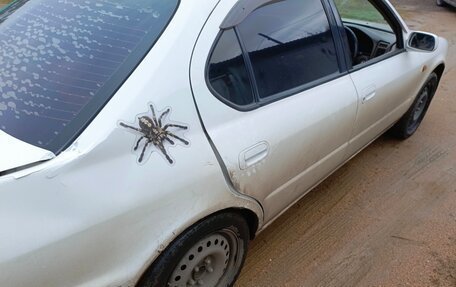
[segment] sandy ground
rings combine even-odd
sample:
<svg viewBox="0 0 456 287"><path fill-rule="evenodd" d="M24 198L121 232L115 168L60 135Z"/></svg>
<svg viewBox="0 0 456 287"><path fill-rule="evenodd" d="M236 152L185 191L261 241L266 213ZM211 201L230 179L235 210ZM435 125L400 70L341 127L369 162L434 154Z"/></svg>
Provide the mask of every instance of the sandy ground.
<svg viewBox="0 0 456 287"><path fill-rule="evenodd" d="M447 286L456 287L456 11L434 6L434 0L395 0L396 5L412 29L431 31L447 38L451 46L446 73L425 121L415 135L405 142L400 142L387 136L383 136L337 172L288 211L252 242L247 260L238 282L237 287L252 286Z"/></svg>

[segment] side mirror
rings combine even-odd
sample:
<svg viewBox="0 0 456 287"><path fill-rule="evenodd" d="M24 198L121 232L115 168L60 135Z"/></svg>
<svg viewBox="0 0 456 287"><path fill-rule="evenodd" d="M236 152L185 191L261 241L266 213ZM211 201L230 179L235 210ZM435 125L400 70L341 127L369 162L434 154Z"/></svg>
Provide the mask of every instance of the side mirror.
<svg viewBox="0 0 456 287"><path fill-rule="evenodd" d="M438 41L436 36L432 34L423 32L412 32L412 33L409 38L407 43L407 47L413 50L423 51L430 52L435 51L437 44Z"/></svg>

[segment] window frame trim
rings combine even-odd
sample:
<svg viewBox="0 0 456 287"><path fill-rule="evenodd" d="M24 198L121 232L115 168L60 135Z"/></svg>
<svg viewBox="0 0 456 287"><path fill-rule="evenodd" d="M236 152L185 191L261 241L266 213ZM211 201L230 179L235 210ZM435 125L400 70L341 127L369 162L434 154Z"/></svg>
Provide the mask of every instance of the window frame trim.
<svg viewBox="0 0 456 287"><path fill-rule="evenodd" d="M232 28L235 34L239 44L246 67L246 70L248 74L248 77L251 83L254 102L252 103L255 104L261 101L261 99L259 95L259 90L252 63L244 42L240 36L240 34L237 26L236 26Z"/></svg>
<svg viewBox="0 0 456 287"><path fill-rule="evenodd" d="M227 30L234 27L239 25L243 21L253 12L261 7L266 6L274 2L282 1L280 0L239 0L226 16L221 25L220 24L220 29Z"/></svg>

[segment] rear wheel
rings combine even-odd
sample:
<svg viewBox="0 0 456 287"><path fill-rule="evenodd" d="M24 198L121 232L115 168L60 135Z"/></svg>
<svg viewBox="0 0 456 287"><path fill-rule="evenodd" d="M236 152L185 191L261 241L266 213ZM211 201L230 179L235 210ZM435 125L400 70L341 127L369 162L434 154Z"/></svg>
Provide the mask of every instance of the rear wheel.
<svg viewBox="0 0 456 287"><path fill-rule="evenodd" d="M446 3L442 0L436 0L436 5L439 6L444 6L445 4Z"/></svg>
<svg viewBox="0 0 456 287"><path fill-rule="evenodd" d="M232 286L237 278L245 260L249 238L249 228L243 217L235 213L222 213L209 218L197 224L182 235L165 250L150 269L144 274L138 285L140 287L157 287L169 286L173 287L190 286L223 287Z"/></svg>
<svg viewBox="0 0 456 287"><path fill-rule="evenodd" d="M438 78L437 74L433 72L429 77L410 108L399 121L391 130L394 136L400 139L406 139L414 134L423 120L426 113L438 86Z"/></svg>

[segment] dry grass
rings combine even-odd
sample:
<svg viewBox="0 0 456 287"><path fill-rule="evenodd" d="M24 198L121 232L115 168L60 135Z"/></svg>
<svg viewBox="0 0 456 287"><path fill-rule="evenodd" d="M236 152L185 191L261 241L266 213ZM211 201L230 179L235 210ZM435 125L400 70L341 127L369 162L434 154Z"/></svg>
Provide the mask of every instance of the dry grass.
<svg viewBox="0 0 456 287"><path fill-rule="evenodd" d="M337 8L339 9L339 12L343 18L359 20L363 20L376 23L385 23L385 20L383 20L383 16L366 0L335 0Z"/></svg>

